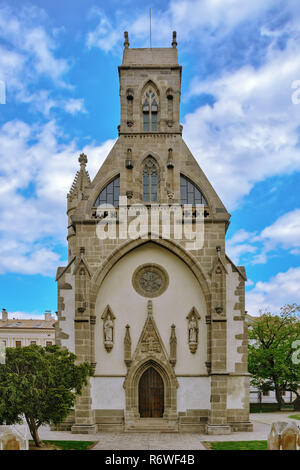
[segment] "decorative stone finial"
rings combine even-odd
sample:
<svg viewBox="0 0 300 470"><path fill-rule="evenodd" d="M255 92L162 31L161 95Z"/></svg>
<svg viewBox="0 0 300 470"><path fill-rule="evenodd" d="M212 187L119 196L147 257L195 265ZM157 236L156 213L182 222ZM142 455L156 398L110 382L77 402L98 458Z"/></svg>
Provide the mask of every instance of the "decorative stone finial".
<svg viewBox="0 0 300 470"><path fill-rule="evenodd" d="M177 47L176 34L177 34L176 31L173 31L173 36L172 47L175 48Z"/></svg>
<svg viewBox="0 0 300 470"><path fill-rule="evenodd" d="M171 327L170 346L170 357L169 361L170 363L173 367L176 365L177 355L177 340L175 330L175 324L172 324Z"/></svg>
<svg viewBox="0 0 300 470"><path fill-rule="evenodd" d="M149 300L148 299L147 306L148 315L151 316L153 312L152 309L152 302L153 301Z"/></svg>
<svg viewBox="0 0 300 470"><path fill-rule="evenodd" d="M83 153L81 153L78 159L79 162L81 167L85 167L86 165L88 160L86 155Z"/></svg>
<svg viewBox="0 0 300 470"><path fill-rule="evenodd" d="M220 258L221 252L221 246L216 246L216 250L217 252L218 258Z"/></svg>
<svg viewBox="0 0 300 470"><path fill-rule="evenodd" d="M125 49L129 48L130 43L129 42L129 38L128 33L126 30L124 33L124 39L125 37L124 44Z"/></svg>

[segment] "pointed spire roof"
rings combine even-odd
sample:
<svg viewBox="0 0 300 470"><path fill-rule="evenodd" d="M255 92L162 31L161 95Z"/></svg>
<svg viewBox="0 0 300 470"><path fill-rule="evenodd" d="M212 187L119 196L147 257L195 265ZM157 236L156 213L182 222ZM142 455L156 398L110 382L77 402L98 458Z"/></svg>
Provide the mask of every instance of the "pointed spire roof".
<svg viewBox="0 0 300 470"><path fill-rule="evenodd" d="M86 169L86 165L88 160L86 155L83 153L81 153L78 159L78 160L80 164L80 169L76 174L73 183L69 192L68 196L72 198L78 196L76 197L81 198L84 194L86 188L90 186L91 180L88 172Z"/></svg>

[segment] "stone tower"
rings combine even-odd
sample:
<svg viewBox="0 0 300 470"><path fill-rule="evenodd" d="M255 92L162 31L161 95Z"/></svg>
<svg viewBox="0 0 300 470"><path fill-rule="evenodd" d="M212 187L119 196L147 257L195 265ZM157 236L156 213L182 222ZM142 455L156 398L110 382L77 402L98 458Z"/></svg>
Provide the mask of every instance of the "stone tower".
<svg viewBox="0 0 300 470"><path fill-rule="evenodd" d="M65 425L71 427L73 432L160 430L182 432L227 433L233 431L251 430L249 419L249 375L247 369L247 326L245 320L244 286L246 278L244 268L235 266L225 253L225 236L229 223L229 214L183 140L180 120L181 67L179 63L175 31L171 48L134 49L129 47L129 34L125 33L123 60L119 68L121 115L118 139L92 182L86 169L87 157L82 153L79 158L80 167L68 196L68 266L57 268L58 306L57 343L74 351L79 361L91 361L95 373ZM191 227L197 227L199 207L202 215L203 243L187 247L186 238L175 236L176 229L185 225L171 217L170 236L161 234L162 222L150 227L146 224L151 209L159 205L166 210L172 205L187 216ZM127 199L129 210L119 203L119 196ZM130 230L139 226L141 236L134 236ZM99 236L105 225L108 236ZM104 204L109 204L107 211L98 209ZM181 208L189 203L190 211Z"/></svg>

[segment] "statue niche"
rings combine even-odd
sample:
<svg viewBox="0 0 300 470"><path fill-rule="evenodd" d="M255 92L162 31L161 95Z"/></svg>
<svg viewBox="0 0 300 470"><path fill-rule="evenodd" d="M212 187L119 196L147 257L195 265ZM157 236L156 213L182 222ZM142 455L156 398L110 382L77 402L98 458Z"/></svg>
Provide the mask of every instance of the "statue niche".
<svg viewBox="0 0 300 470"><path fill-rule="evenodd" d="M188 324L188 342L191 353L193 353L194 354L197 350L199 338L199 329L198 325L199 321L201 318L195 307L192 308L192 309L186 318L187 318Z"/></svg>
<svg viewBox="0 0 300 470"><path fill-rule="evenodd" d="M114 323L115 317L109 305L108 305L104 311L101 317L103 321L103 338L104 346L107 352L109 352L112 350L114 343Z"/></svg>

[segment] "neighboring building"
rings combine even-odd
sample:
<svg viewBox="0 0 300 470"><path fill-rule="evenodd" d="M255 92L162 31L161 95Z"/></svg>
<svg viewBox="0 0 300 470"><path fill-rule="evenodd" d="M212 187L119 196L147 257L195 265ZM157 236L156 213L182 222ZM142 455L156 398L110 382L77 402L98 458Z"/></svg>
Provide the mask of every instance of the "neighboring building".
<svg viewBox="0 0 300 470"><path fill-rule="evenodd" d="M225 253L225 238L230 216L220 199L183 140L179 116L182 68L178 63L176 32L171 48L131 49L125 32L123 62L119 68L121 113L118 139L92 182L86 169L87 157L82 153L79 158L80 167L68 196L68 266L58 268L58 316L56 341L76 354L79 361L90 361L96 373L77 401L72 431L89 433L98 430L201 432L213 434L252 430L249 420L249 380L247 356L248 332L245 320L244 289L246 277L244 268L235 266ZM158 237L159 223L150 229L152 235L133 239L125 232L124 207L118 207L119 195L128 197L129 204L144 203L147 217L152 204L177 204L181 215L183 204L193 205L190 215L195 221L195 204L203 204L204 246L188 248L184 238L174 239L174 232L178 225L172 224L170 237ZM99 239L99 220L110 228L117 219L117 238ZM103 211L100 217L96 210L103 202L116 206L116 211Z"/></svg>
<svg viewBox="0 0 300 470"><path fill-rule="evenodd" d="M2 317L0 320L0 341L4 342L5 347L19 347L28 346L32 344L35 344L43 346L51 345L55 344L55 328L54 324L56 320L52 315L50 311L46 311L43 319L26 319L8 318L8 314L6 310L2 308Z"/></svg>

